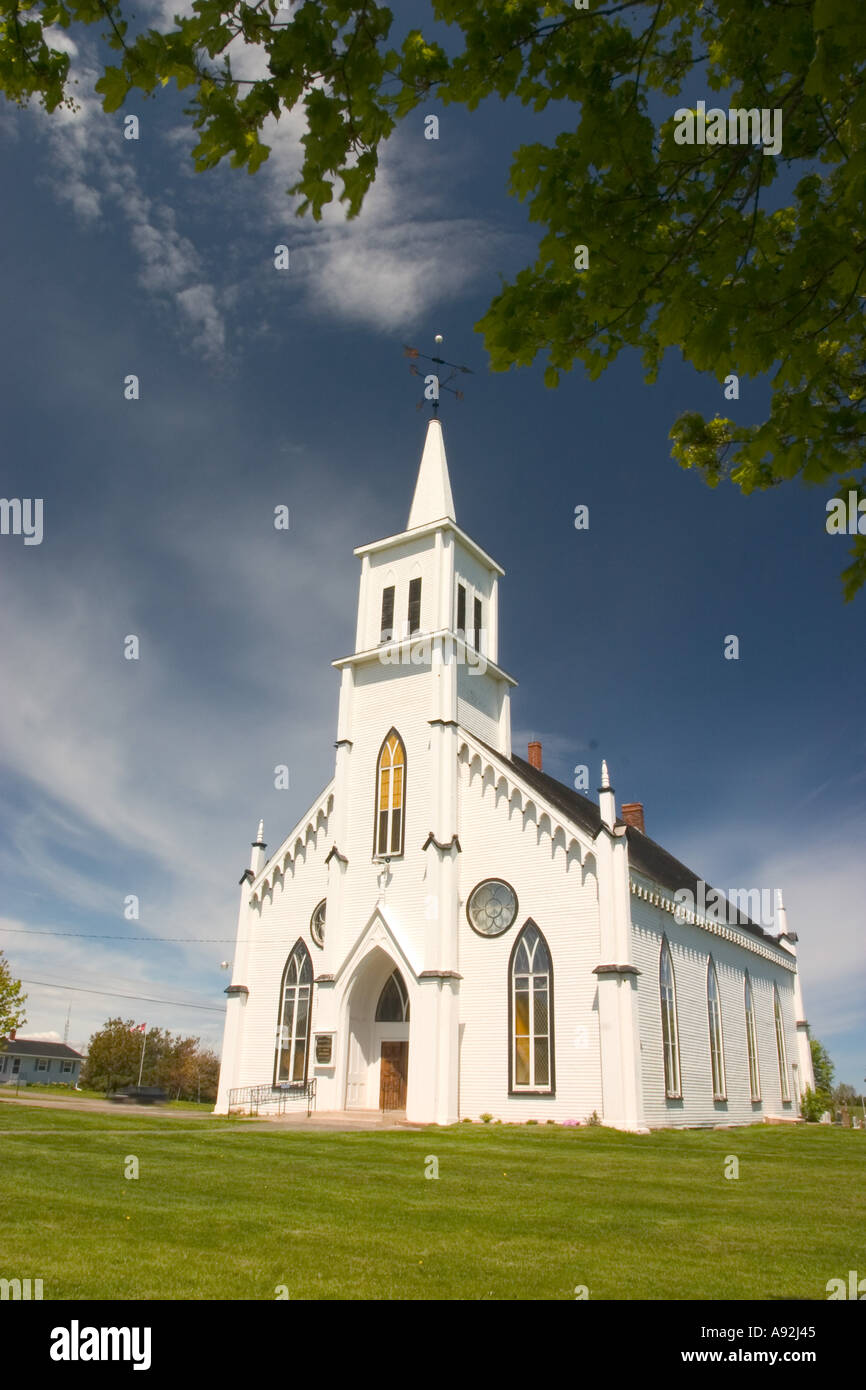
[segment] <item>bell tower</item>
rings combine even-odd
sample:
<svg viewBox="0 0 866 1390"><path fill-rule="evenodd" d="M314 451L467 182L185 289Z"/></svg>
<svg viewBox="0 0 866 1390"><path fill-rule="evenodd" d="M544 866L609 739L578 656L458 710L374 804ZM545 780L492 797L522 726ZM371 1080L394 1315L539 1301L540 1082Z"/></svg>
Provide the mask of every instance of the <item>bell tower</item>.
<svg viewBox="0 0 866 1390"><path fill-rule="evenodd" d="M441 422L435 415L429 421L406 530L356 549L362 565L354 653L333 663L342 674L338 741L352 736L346 732L352 720L353 693L359 669L373 660L396 675L428 668L432 677L430 720L463 722L506 756L511 756L510 688L517 683L498 666L498 618L499 580L505 571L457 525Z"/></svg>

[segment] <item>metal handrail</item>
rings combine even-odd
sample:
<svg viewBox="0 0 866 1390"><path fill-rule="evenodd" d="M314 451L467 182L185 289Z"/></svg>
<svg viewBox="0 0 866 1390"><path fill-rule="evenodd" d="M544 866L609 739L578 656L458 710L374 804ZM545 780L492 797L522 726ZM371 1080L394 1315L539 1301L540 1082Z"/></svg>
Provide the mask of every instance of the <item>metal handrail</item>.
<svg viewBox="0 0 866 1390"><path fill-rule="evenodd" d="M229 1089L229 1110L236 1108L244 1108L252 1115L258 1115L260 1105L276 1105L278 1114L285 1114L287 1104L290 1100L298 1098L306 1100L308 1117L315 1107L317 1082L315 1077L302 1082L291 1082L269 1083Z"/></svg>

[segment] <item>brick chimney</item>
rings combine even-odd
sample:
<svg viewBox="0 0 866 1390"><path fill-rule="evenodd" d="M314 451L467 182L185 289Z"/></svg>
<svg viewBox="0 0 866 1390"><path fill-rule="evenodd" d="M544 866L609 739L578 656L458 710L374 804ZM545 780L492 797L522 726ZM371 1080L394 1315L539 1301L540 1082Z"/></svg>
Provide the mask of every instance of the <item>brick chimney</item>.
<svg viewBox="0 0 866 1390"><path fill-rule="evenodd" d="M540 741L531 741L528 745L528 761L530 765L538 770L542 770L542 745Z"/></svg>
<svg viewBox="0 0 866 1390"><path fill-rule="evenodd" d="M636 802L634 803L623 803L621 806L621 815L623 820L629 825L637 829L642 833L645 833L644 808L642 803Z"/></svg>

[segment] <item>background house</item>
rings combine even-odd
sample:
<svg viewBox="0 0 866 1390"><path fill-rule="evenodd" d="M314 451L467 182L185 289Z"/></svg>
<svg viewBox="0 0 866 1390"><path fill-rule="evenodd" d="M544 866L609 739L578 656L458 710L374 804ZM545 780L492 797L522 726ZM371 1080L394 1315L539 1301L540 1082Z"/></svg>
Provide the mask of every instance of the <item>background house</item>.
<svg viewBox="0 0 866 1390"><path fill-rule="evenodd" d="M37 1038L17 1039L14 1035L0 1041L0 1085L16 1084L67 1084L73 1087L77 1084L84 1056L66 1044Z"/></svg>

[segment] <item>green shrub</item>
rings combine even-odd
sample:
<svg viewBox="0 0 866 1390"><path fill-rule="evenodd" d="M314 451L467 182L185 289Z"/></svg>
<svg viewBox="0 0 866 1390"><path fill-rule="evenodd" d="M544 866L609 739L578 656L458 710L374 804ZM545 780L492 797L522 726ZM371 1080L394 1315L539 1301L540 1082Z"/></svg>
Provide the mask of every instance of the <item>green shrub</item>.
<svg viewBox="0 0 866 1390"><path fill-rule="evenodd" d="M807 1088L802 1098L801 1105L801 1111L804 1119L809 1122L817 1122L825 1111L832 1109L831 1098L829 1092Z"/></svg>

